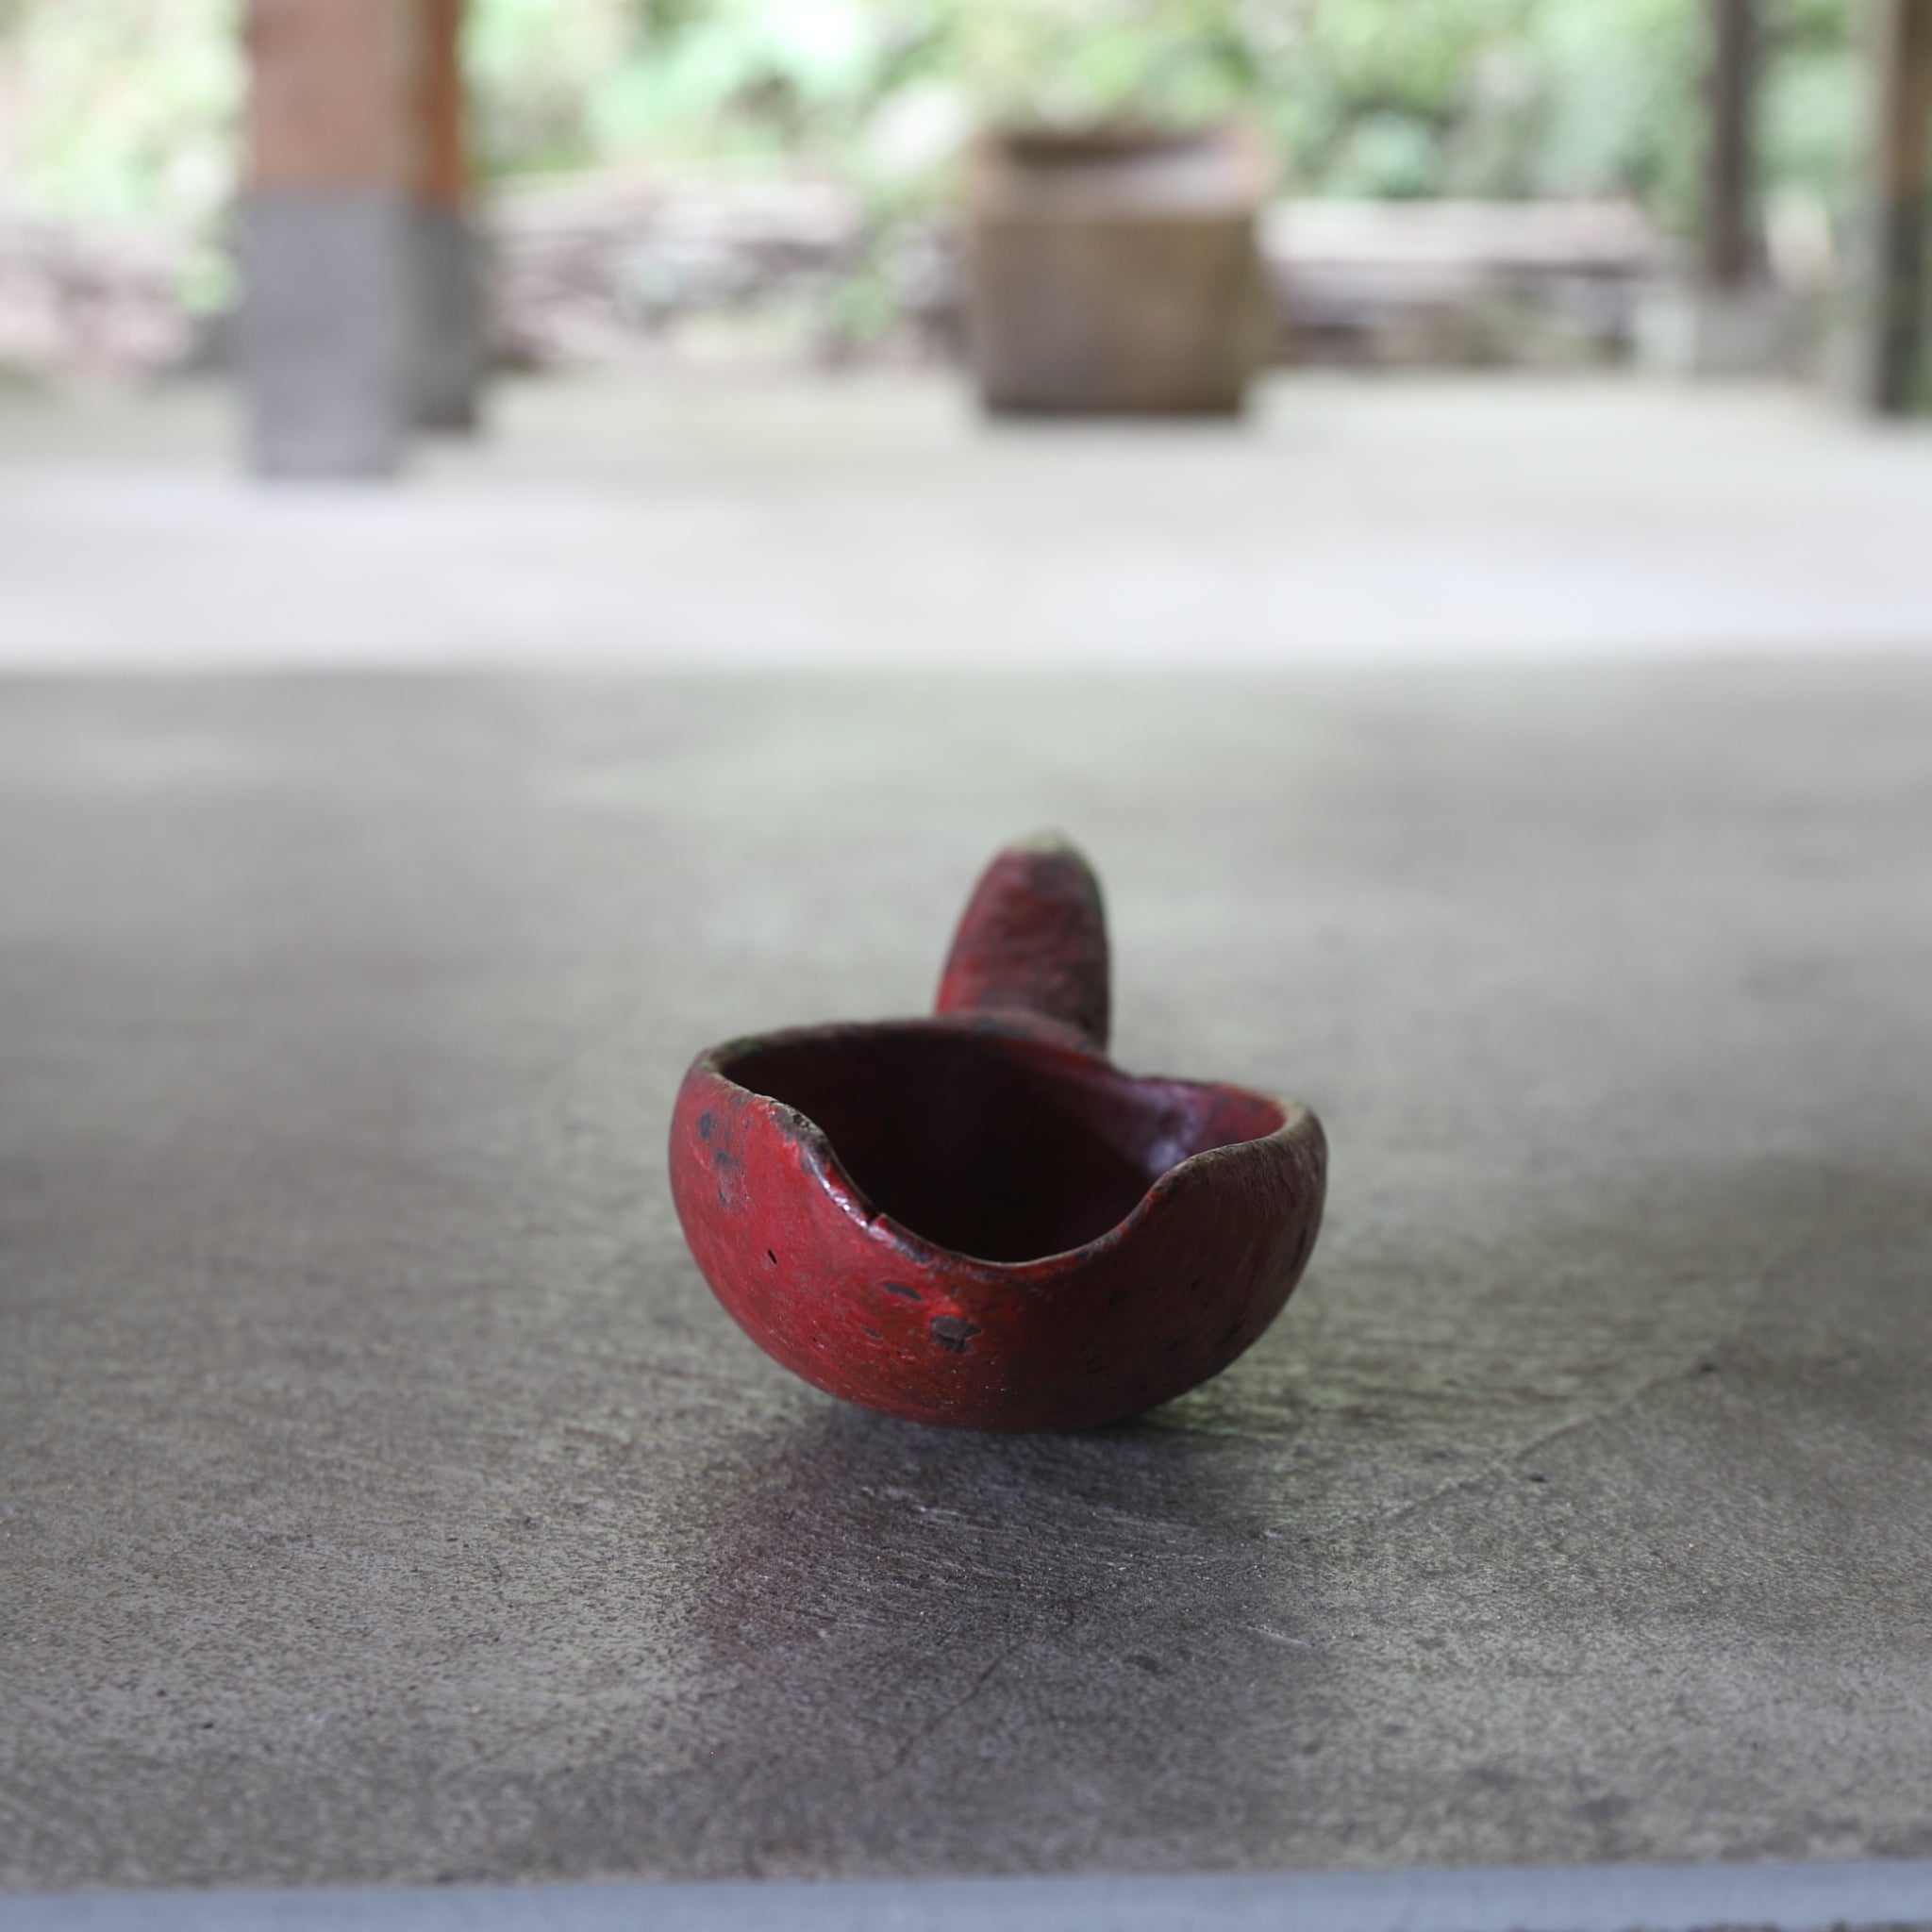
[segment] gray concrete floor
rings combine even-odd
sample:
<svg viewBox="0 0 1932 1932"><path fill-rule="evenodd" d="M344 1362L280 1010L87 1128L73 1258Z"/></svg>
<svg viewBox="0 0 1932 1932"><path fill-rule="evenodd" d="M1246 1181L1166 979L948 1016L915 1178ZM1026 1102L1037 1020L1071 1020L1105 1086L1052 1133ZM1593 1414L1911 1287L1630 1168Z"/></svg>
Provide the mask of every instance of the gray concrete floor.
<svg viewBox="0 0 1932 1932"><path fill-rule="evenodd" d="M621 1876L711 1877L1932 1854L1932 665L1850 661L972 681L458 677L15 680L0 691L0 1878L13 1887ZM785 1376L730 1326L686 1257L664 1189L660 1145L676 1076L696 1047L747 1027L922 1006L959 897L994 842L1045 821L1088 841L1113 894L1123 1061L1302 1093L1334 1141L1332 1213L1304 1289L1273 1332L1222 1379L1135 1425L1058 1440L958 1438L849 1411ZM413 499L403 528L475 527L459 477Z"/></svg>
<svg viewBox="0 0 1932 1932"><path fill-rule="evenodd" d="M85 407L0 397L0 662L32 666L599 664L1136 665L1900 652L1932 648L1924 535L1932 525L1932 431L1862 428L1798 391L1650 386L1625 379L1277 379L1247 425L989 427L974 420L957 385L935 376L807 381L711 377L675 382L611 378L512 386L497 402L495 433L475 447L431 451L405 488L254 489L236 475L239 436L225 396L192 390Z"/></svg>

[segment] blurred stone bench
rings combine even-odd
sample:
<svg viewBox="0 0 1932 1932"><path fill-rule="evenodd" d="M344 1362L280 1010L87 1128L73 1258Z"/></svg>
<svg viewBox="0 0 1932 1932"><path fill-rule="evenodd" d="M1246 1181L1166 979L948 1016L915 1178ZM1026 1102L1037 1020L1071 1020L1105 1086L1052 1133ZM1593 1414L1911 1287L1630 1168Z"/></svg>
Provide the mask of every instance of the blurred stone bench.
<svg viewBox="0 0 1932 1932"><path fill-rule="evenodd" d="M1261 243L1288 358L1322 362L1475 364L1613 357L1632 342L1642 291L1666 264L1663 242L1641 209L1628 202L1325 201L1282 199L1268 208Z"/></svg>
<svg viewBox="0 0 1932 1932"><path fill-rule="evenodd" d="M1284 359L1363 365L1547 363L1613 358L1632 342L1642 292L1665 264L1668 250L1645 215L1631 203L1278 201L1265 211L1261 240ZM615 172L506 185L490 211L493 331L499 359L539 367L623 361L661 350L681 322L798 304L832 291L861 258L864 212L845 189L824 177L760 179ZM162 237L112 235L65 224L0 224L0 363L36 375L139 374L180 361L196 331L180 300L185 245ZM944 221L908 230L883 265L910 342L941 355L958 344L960 300L957 245ZM202 360L224 359L204 338Z"/></svg>

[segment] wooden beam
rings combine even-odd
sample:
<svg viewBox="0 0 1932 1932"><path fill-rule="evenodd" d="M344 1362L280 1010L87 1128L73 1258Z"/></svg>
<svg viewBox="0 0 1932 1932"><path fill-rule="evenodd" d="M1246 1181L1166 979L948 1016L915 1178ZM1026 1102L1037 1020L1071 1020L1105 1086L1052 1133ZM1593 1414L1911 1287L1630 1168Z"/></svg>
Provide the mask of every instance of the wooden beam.
<svg viewBox="0 0 1932 1932"><path fill-rule="evenodd" d="M1756 176L1756 108L1762 40L1758 0L1707 0L1711 32L1707 92L1708 135L1702 242L1702 270L1707 286L1726 291L1743 289L1758 278L1762 265Z"/></svg>
<svg viewBox="0 0 1932 1932"><path fill-rule="evenodd" d="M410 185L417 301L416 325L415 409L417 423L434 430L467 430L475 426L484 359L481 288L476 242L469 217L471 182L461 46L466 0L417 0L417 37L410 111L412 142Z"/></svg>
<svg viewBox="0 0 1932 1932"><path fill-rule="evenodd" d="M250 79L246 117L247 177L250 188L321 190L397 187L408 164L404 90L409 48L409 0L249 0L244 27Z"/></svg>
<svg viewBox="0 0 1932 1932"><path fill-rule="evenodd" d="M412 188L418 205L459 210L466 207L470 183L466 102L461 46L466 10L465 0L420 0L412 114L414 125Z"/></svg>
<svg viewBox="0 0 1932 1932"><path fill-rule="evenodd" d="M1871 50L1876 99L1875 130L1869 197L1866 341L1860 375L1864 405L1879 414L1901 414L1927 407L1926 328L1927 225L1932 201L1932 0L1870 0Z"/></svg>

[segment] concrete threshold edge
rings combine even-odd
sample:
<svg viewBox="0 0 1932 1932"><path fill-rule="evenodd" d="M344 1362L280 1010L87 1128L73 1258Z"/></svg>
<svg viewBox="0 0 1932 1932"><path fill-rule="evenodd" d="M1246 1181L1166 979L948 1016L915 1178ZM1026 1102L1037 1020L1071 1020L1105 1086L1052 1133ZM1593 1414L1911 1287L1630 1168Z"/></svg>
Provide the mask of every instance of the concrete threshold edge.
<svg viewBox="0 0 1932 1932"><path fill-rule="evenodd" d="M0 1897L0 1932L1185 1932L1194 1926L1220 1932L1715 1932L1715 1928L1805 1932L1932 1925L1932 1859L1831 1862L1466 1868L1260 1874L677 1884L633 1883L341 1888L285 1890L90 1892Z"/></svg>

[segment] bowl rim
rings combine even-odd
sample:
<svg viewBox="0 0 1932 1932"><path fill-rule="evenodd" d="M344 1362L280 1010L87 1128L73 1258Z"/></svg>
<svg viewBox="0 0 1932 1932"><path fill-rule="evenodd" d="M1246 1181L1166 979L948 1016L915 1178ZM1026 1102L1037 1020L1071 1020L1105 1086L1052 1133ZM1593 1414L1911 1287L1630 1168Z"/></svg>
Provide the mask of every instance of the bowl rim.
<svg viewBox="0 0 1932 1932"><path fill-rule="evenodd" d="M738 1036L699 1052L685 1074L685 1089L701 1076L733 1089L778 1118L800 1147L813 1178L866 1236L925 1266L975 1273L991 1283L1072 1273L1122 1244L1145 1222L1162 1199L1208 1176L1211 1172L1311 1144L1318 1174L1325 1178L1325 1136L1314 1110L1299 1100L1234 1083L1132 1074L1059 1024L1022 1009L985 1008L969 1011L863 1022L821 1023ZM1261 1102L1281 1113L1281 1124L1267 1134L1200 1150L1155 1174L1129 1211L1107 1228L1074 1247L1004 1262L941 1245L905 1224L874 1202L847 1172L824 1128L801 1109L734 1078L725 1069L731 1061L765 1048L814 1042L835 1043L861 1035L909 1031L991 1036L1018 1041L1054 1056L1101 1068L1129 1085L1154 1084L1228 1093Z"/></svg>

